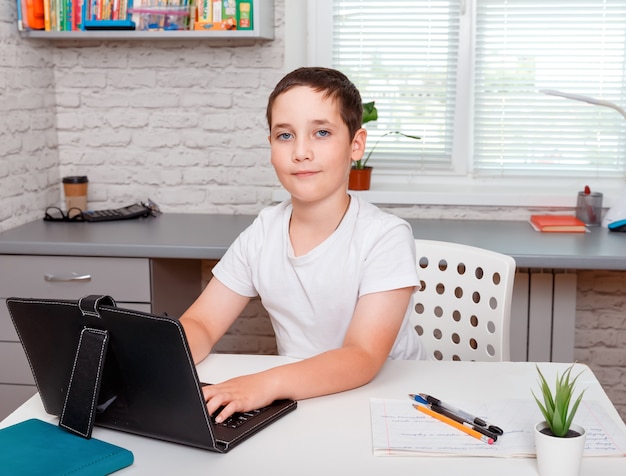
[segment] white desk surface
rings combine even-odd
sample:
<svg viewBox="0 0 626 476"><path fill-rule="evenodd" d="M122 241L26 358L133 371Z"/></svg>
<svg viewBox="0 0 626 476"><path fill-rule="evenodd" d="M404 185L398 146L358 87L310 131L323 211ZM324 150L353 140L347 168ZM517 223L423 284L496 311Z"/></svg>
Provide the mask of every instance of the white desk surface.
<svg viewBox="0 0 626 476"><path fill-rule="evenodd" d="M372 452L369 398L404 399L408 393L426 392L445 400L485 400L503 398L533 398L529 390L537 388L535 364L524 362L493 363L388 361L379 374L370 384L348 392L301 401L296 410L268 427L226 454L220 454L96 427L92 436L131 449L135 458L133 465L118 472L119 476L176 474L185 475L299 475L331 476L338 475L463 475L498 476L537 475L536 460L531 458L407 457L374 456ZM234 376L257 371L291 361L286 358L274 356L211 355L197 367L201 380L215 382ZM583 459L581 476L609 476L626 475L626 457L588 457ZM600 401L611 417L624 424L590 369L581 365L586 371L579 379L580 388L586 388L585 398ZM36 395L0 423L0 428L33 417L56 423L58 419L44 413L40 398ZM568 364L542 363L541 367L550 381L556 370L562 372Z"/></svg>

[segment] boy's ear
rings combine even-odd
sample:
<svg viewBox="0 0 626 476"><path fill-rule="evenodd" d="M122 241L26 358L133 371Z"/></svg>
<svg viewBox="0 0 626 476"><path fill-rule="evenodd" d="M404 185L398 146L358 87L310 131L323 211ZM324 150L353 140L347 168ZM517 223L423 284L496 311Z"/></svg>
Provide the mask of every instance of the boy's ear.
<svg viewBox="0 0 626 476"><path fill-rule="evenodd" d="M361 159L364 154L365 148L366 143L367 133L366 129L362 128L356 132L354 137L352 141L352 157L351 157L353 161L357 161Z"/></svg>

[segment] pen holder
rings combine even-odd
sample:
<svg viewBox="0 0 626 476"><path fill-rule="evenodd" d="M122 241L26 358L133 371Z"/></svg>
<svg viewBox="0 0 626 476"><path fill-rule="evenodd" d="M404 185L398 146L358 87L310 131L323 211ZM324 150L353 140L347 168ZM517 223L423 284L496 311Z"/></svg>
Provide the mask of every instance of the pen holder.
<svg viewBox="0 0 626 476"><path fill-rule="evenodd" d="M602 206L603 194L598 192L586 193L582 191L578 193L576 211L576 217L589 226L598 226L601 224L602 214Z"/></svg>

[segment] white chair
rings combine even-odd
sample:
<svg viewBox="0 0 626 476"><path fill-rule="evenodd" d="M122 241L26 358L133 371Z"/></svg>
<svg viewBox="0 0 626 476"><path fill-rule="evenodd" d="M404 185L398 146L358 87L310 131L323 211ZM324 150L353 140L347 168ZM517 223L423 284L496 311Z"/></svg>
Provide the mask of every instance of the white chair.
<svg viewBox="0 0 626 476"><path fill-rule="evenodd" d="M430 358L438 360L510 361L510 318L514 276L516 266L513 257L475 247L453 243L416 239L416 244L417 271L423 288L414 295L414 310L411 321L420 336Z"/></svg>

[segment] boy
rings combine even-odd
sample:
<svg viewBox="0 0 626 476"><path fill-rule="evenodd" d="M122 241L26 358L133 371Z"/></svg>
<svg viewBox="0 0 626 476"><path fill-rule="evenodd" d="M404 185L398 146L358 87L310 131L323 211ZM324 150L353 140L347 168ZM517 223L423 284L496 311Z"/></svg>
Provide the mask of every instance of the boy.
<svg viewBox="0 0 626 476"><path fill-rule="evenodd" d="M387 358L406 359L424 359L417 335L408 322L412 294L419 281L416 270L413 234L407 222L382 211L346 191L352 161L360 160L364 152L367 132L361 127L362 103L358 90L341 72L324 68L300 68L285 76L270 95L267 108L272 164L282 185L291 194L291 199L262 211L251 226L240 235L214 269L214 277L197 300L181 317L195 361L204 359L218 340L227 330L251 298L258 294L270 316L276 335L279 353L303 360L255 374L236 378L204 388L209 413L213 414L220 406L225 406L216 418L218 423L233 413L259 408L281 398L302 399L342 391L363 385L373 378Z"/></svg>

